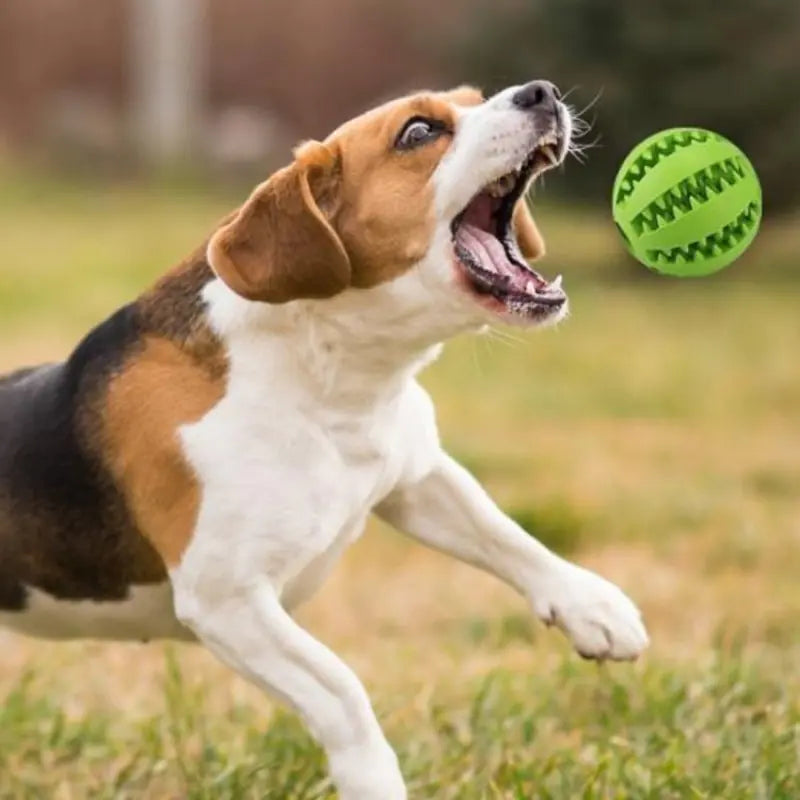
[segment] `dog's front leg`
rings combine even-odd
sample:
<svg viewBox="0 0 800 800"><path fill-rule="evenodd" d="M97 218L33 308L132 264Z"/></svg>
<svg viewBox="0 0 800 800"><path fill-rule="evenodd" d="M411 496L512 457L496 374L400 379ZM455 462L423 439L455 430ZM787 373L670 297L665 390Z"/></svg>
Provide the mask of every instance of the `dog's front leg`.
<svg viewBox="0 0 800 800"><path fill-rule="evenodd" d="M242 675L295 709L326 751L332 776L342 800L405 800L407 795L396 757L383 735L364 688L353 672L334 654L295 623L282 606L276 593L266 580L257 577L251 582L228 580L222 559L206 564L199 575L194 563L190 574L182 573L181 566L172 571L177 615L218 657Z"/></svg>
<svg viewBox="0 0 800 800"><path fill-rule="evenodd" d="M596 574L571 563L554 554L503 513L471 475L445 453L441 452L432 471L416 483L399 487L375 509L377 514L394 526L426 544L494 574L515 588L528 599L537 615L547 624L554 624L564 631L580 654L589 658L633 659L649 644L638 610L619 588Z"/></svg>

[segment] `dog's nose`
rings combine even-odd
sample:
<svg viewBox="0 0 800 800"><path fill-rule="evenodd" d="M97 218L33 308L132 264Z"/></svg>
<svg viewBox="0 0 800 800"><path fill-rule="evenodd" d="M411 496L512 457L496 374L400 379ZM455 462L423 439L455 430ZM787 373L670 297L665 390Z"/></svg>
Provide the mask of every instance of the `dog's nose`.
<svg viewBox="0 0 800 800"><path fill-rule="evenodd" d="M529 83L520 88L512 97L512 103L518 108L524 110L530 110L538 108L544 109L554 109L557 102L561 97L561 93L553 83L545 80L537 80Z"/></svg>

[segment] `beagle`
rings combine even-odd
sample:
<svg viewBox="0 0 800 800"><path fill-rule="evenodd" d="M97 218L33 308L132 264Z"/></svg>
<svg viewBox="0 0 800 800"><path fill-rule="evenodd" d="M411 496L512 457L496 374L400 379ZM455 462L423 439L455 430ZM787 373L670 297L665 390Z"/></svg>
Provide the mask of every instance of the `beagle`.
<svg viewBox="0 0 800 800"><path fill-rule="evenodd" d="M316 590L372 512L425 544L493 573L522 593L540 620L560 627L583 657L632 660L648 645L638 610L614 584L555 555L501 512L471 475L440 448L432 402L414 376L439 354L443 339L494 322L528 326L551 324L565 317L568 302L559 280L549 282L527 264L545 249L523 197L530 182L563 160L570 146L571 118L552 83L536 81L484 98L473 88L418 93L386 104L342 125L323 141L302 143L290 165L269 177L185 262L89 333L64 362L21 370L0 379L0 622L24 633L46 637L171 638L199 640L232 668L294 708L326 751L333 779L343 800L402 800L405 783L360 682L347 666L295 622L289 613Z"/></svg>

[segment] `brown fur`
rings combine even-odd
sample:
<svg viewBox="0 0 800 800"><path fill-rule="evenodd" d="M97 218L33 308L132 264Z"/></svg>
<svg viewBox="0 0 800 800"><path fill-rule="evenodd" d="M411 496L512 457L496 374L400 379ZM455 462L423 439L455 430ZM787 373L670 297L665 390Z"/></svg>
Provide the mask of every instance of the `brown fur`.
<svg viewBox="0 0 800 800"><path fill-rule="evenodd" d="M349 260L340 240L319 208L311 188L311 181L320 177L320 170L315 164L298 161L278 172L257 188L232 221L217 232L212 240L210 255L216 272L235 292L248 299L274 303L281 303L302 297L313 298L329 297L345 289L351 283L351 270Z"/></svg>
<svg viewBox="0 0 800 800"><path fill-rule="evenodd" d="M206 324L201 290L214 276L205 259L204 245L139 298L136 305L142 338L121 369L107 384L101 408L103 449L106 466L121 490L140 534L151 543L167 565L177 563L191 535L196 518L200 495L196 480L184 458L178 436L179 426L198 420L223 396L228 364L222 344Z"/></svg>
<svg viewBox="0 0 800 800"><path fill-rule="evenodd" d="M227 364L221 343L206 324L201 294L203 287L215 277L205 258L205 243L180 265L165 275L149 290L140 297L137 303L137 309L144 333L166 339L172 342L215 379L222 379L227 374Z"/></svg>
<svg viewBox="0 0 800 800"><path fill-rule="evenodd" d="M178 562L191 536L197 516L200 494L196 480L183 455L178 435L179 426L198 420L216 404L224 393L224 380L173 342L162 338L149 337L136 357L110 382L106 398L104 425L109 469L122 490L138 529L152 544L169 566Z"/></svg>
<svg viewBox="0 0 800 800"><path fill-rule="evenodd" d="M452 137L448 132L427 146L401 152L393 148L397 135L410 117L423 116L439 120L451 132L455 125L455 110L451 102L438 95L424 94L391 103L367 113L341 127L325 141L325 147L334 153L341 166L340 184L332 214L333 223L351 259L354 287L366 288L388 281L408 270L426 254L434 228L432 175L451 143Z"/></svg>

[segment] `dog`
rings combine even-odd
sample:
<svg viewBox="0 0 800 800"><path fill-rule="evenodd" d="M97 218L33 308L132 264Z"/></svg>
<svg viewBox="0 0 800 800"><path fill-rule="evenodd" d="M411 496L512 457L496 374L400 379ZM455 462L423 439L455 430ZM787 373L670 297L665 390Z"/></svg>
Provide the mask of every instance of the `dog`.
<svg viewBox="0 0 800 800"><path fill-rule="evenodd" d="M297 711L326 752L331 776L343 800L401 800L407 796L401 772L359 680L347 666L295 622L289 613L313 594L372 513L425 544L494 574L524 595L538 619L562 629L580 654L594 659L634 659L649 642L638 609L615 585L551 552L498 509L475 479L440 447L433 404L414 376L437 357L446 338L496 322L529 327L556 323L567 314L568 300L559 278L549 282L528 263L544 254L543 240L524 199L529 183L564 160L571 141L572 119L554 84L538 79L485 98L472 87L403 96L345 123L322 142L308 141L296 148L293 161L256 188L187 260L88 334L64 362L16 371L0 380L0 623L36 637L199 640L230 667Z"/></svg>

